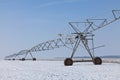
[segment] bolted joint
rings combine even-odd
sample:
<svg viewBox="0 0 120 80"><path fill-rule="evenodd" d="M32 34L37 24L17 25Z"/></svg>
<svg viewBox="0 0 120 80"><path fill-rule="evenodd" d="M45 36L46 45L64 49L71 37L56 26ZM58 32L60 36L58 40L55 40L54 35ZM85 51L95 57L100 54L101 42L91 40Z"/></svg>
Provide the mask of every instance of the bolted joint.
<svg viewBox="0 0 120 80"><path fill-rule="evenodd" d="M85 40L86 38L85 39L86 35L85 37L82 33L80 36L80 39Z"/></svg>

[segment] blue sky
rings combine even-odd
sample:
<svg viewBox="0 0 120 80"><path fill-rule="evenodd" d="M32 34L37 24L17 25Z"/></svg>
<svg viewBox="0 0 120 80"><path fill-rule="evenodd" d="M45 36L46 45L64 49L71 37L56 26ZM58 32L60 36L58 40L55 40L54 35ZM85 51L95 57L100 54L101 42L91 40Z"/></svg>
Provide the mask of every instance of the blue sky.
<svg viewBox="0 0 120 80"><path fill-rule="evenodd" d="M112 9L119 9L120 11L120 0L0 0L0 49L0 58L4 58L7 55L12 54L24 49L29 49L38 44L45 41L55 39L57 38L57 34L61 33L65 34L69 34L73 31L68 24L68 22L75 21L85 21L86 18L94 18L98 17L100 18L109 16L113 16L112 15L108 15L110 14ZM120 33L120 29L119 24L120 26L120 21L116 21L116 22L103 29L101 29L95 32L96 36L95 37L95 41L96 45L100 45L105 44L106 46L105 48L101 48L97 50L96 51L96 55L120 55L120 39L119 35ZM47 52L50 54L46 54L42 56L49 56L56 55L57 57L62 56L67 56L71 54L71 51L65 49L67 51L63 52L64 49L59 49L60 50L55 50L52 52Z"/></svg>

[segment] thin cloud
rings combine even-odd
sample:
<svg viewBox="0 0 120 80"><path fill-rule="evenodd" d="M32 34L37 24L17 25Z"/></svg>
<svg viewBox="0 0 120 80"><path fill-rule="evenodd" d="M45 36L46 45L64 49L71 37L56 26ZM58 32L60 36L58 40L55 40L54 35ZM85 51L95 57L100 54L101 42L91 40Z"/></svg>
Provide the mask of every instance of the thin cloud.
<svg viewBox="0 0 120 80"><path fill-rule="evenodd" d="M68 3L70 3L75 2L80 0L66 0L64 1L57 1L45 3L38 6L36 7L38 8L47 7L57 5Z"/></svg>

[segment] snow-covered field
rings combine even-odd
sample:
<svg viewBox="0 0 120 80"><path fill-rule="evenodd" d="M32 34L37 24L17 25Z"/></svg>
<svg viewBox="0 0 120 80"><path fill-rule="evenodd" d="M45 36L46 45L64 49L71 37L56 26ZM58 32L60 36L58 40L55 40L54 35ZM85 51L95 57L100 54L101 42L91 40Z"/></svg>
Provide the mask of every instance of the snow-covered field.
<svg viewBox="0 0 120 80"><path fill-rule="evenodd" d="M104 63L101 65L93 65L93 63L74 63L74 65L72 66L67 67L63 65L63 61L23 61L25 62L19 61L7 61L1 60L0 63L0 80L120 80L120 64L118 63Z"/></svg>

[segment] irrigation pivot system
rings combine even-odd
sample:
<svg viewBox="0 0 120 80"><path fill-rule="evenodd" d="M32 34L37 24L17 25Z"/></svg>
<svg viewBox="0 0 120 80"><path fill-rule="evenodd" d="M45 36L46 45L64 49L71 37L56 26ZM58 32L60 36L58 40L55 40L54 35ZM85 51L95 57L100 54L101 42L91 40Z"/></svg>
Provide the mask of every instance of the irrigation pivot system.
<svg viewBox="0 0 120 80"><path fill-rule="evenodd" d="M73 46L73 45L75 42L75 40L73 36L68 36L64 38L62 38L62 37L55 40L50 40L39 44L35 46L28 50L22 50L19 52L5 57L5 60L20 60L25 61L26 60L28 55L30 55L31 56L33 61L34 61L37 59L33 57L32 53L35 52L43 51L52 50L56 48L65 47L71 48L67 46Z"/></svg>
<svg viewBox="0 0 120 80"><path fill-rule="evenodd" d="M35 46L28 50L23 50L19 52L5 57L6 60L14 60L18 59L23 61L27 59L26 58L28 54L31 55L33 61L34 60L35 62L36 58L33 57L32 53L34 52L50 50L57 48L64 47L72 46L72 53L70 57L65 59L64 61L64 65L67 66L72 66L74 62L92 62L96 65L101 65L102 63L102 59L99 57L95 57L94 55L94 51L97 47L94 47L94 41L93 37L95 36L93 33L93 32L110 24L120 19L120 10L112 10L112 18L110 19L104 19L106 18L98 19L86 19L86 21L82 22L69 22L70 26L74 31L73 33L68 36L67 36L63 38L61 37L55 40L52 40L41 43ZM75 54L77 50L81 45L82 45L89 55L91 59L87 60L75 60L73 59ZM98 46L98 47L102 47L103 46Z"/></svg>

